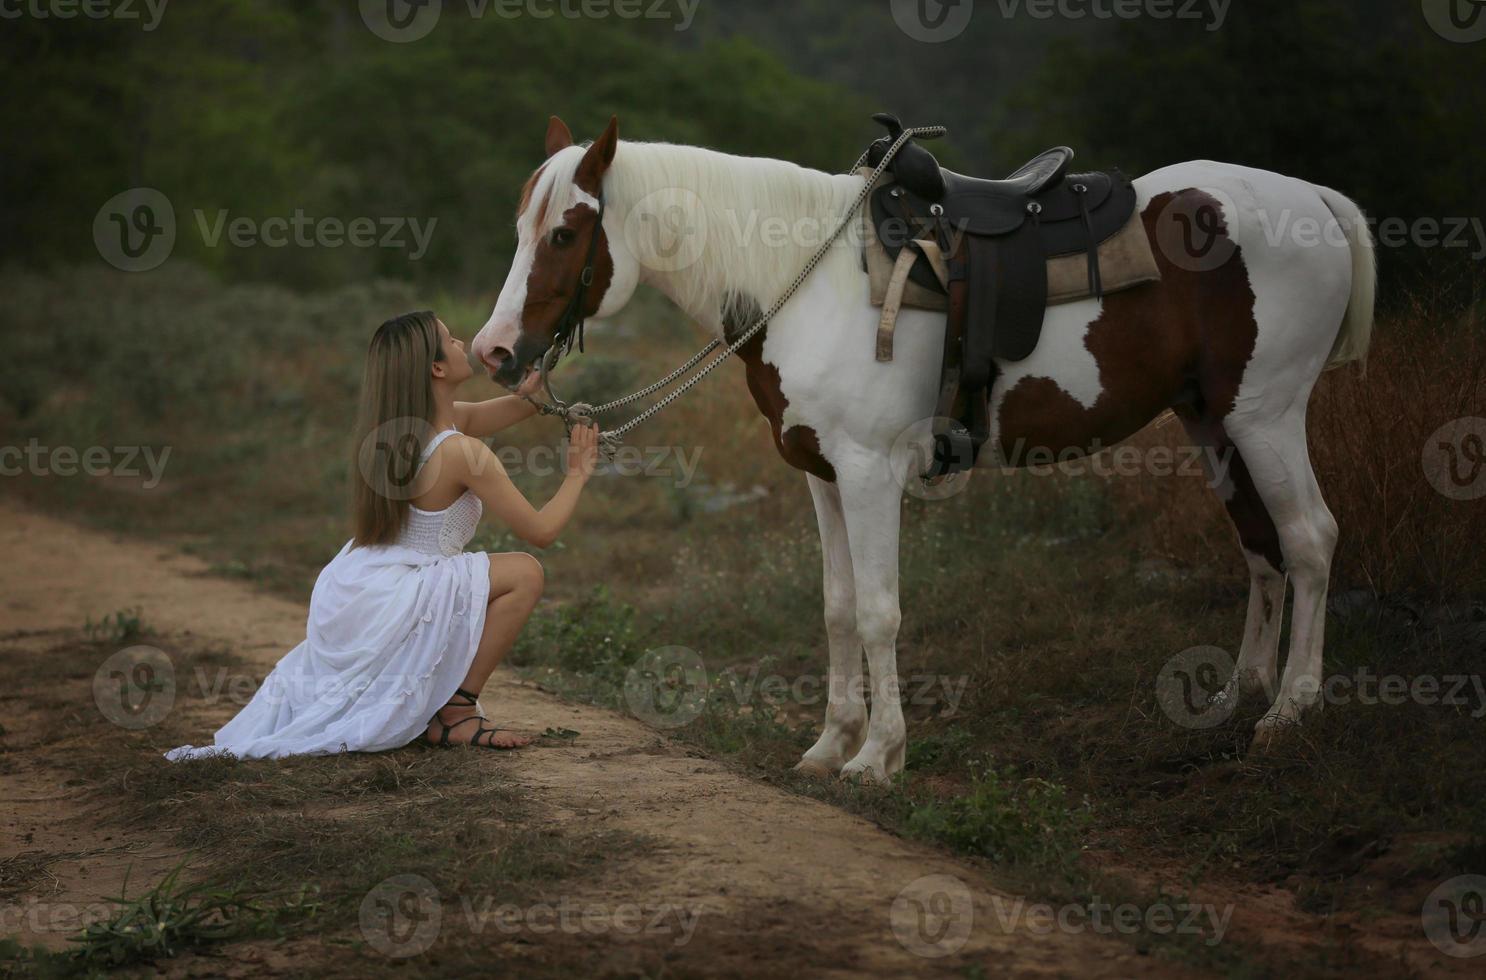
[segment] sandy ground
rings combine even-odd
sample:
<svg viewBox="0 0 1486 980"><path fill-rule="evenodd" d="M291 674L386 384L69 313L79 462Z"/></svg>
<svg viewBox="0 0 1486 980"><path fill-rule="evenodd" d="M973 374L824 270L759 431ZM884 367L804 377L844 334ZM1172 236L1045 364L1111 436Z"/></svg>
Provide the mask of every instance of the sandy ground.
<svg viewBox="0 0 1486 980"><path fill-rule="evenodd" d="M695 933L677 955L692 968L737 972L961 976L975 963L992 975L1125 976L1189 972L1140 954L1128 942L1087 932L1038 934L1023 916L1006 916L1018 898L994 889L986 868L892 836L863 819L739 775L718 762L695 756L635 719L602 709L564 703L501 670L486 688L481 700L513 727L539 730L558 725L582 732L576 743L501 757L503 779L512 774L560 820L644 834L658 844L637 869L563 884L564 897L587 906L677 907L697 912ZM303 637L305 607L207 574L204 564L169 547L81 529L0 501L0 634L12 640L78 626L115 609L142 606L152 628L221 643L264 672ZM8 766L0 793L0 861L29 851L76 852L77 858L51 865L44 896L47 902L84 904L117 892L129 864L135 883L166 870L180 856L143 833L132 836L100 820L108 802L23 759ZM0 720L12 739L36 721L25 703L0 696ZM12 903L4 932L55 942L55 935L36 937ZM614 939L616 960L626 958L620 939ZM492 934L493 948L508 938Z"/></svg>

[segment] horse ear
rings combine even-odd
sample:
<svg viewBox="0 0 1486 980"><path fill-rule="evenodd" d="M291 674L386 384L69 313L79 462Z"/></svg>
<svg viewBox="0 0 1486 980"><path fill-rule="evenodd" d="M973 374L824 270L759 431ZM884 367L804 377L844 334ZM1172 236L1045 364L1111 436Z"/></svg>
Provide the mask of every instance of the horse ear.
<svg viewBox="0 0 1486 980"><path fill-rule="evenodd" d="M561 119L554 115L550 118L545 140L546 156L550 157L559 151L573 144L571 132L567 126Z"/></svg>
<svg viewBox="0 0 1486 980"><path fill-rule="evenodd" d="M575 174L575 182L578 186L591 194L597 195L600 189L602 178L609 168L614 158L618 141L618 125L617 116L613 116L602 135L589 147Z"/></svg>

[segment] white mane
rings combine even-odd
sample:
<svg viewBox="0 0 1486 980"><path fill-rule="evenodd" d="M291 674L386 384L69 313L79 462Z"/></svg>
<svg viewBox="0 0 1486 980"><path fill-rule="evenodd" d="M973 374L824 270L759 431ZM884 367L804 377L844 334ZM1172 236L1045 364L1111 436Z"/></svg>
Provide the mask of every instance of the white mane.
<svg viewBox="0 0 1486 980"><path fill-rule="evenodd" d="M862 184L859 177L830 175L780 160L735 156L692 146L621 141L604 183L610 230L622 229L624 241L643 266L642 279L662 289L689 314L706 323L771 305L784 291L839 223ZM521 236L544 233L559 223L563 211L588 197L571 182L585 149L577 145L558 152L546 163L533 189L532 203L549 200L542 229L535 228L537 207L529 207ZM812 277L851 275L861 238L851 226ZM685 249L686 261L678 267L672 248Z"/></svg>

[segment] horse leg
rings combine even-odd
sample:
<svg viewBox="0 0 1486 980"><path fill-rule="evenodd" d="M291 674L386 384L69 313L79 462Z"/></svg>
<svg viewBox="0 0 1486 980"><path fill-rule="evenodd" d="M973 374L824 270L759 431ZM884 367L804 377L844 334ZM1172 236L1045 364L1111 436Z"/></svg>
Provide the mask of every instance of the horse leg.
<svg viewBox="0 0 1486 980"><path fill-rule="evenodd" d="M830 661L824 729L815 744L804 754L795 769L815 775L835 774L860 750L865 735L866 711L862 688L862 649L857 630L856 600L851 557L840 492L835 485L807 474L818 522L822 546L824 610Z"/></svg>
<svg viewBox="0 0 1486 980"><path fill-rule="evenodd" d="M1257 426L1231 420L1227 425L1255 487L1276 527L1284 563L1294 587L1290 648L1277 695L1269 712L1256 725L1256 744L1274 730L1297 723L1306 708L1320 704L1326 602L1332 557L1338 534L1337 523L1324 502L1311 465L1306 437L1303 399L1275 421Z"/></svg>
<svg viewBox="0 0 1486 980"><path fill-rule="evenodd" d="M1286 579L1278 532L1244 461L1220 421L1177 412L1194 444L1200 450L1209 486L1223 502L1238 535L1250 573L1250 593L1240 654L1231 680L1218 697L1262 695L1273 699L1277 675L1277 656L1283 618Z"/></svg>
<svg viewBox="0 0 1486 980"><path fill-rule="evenodd" d="M853 759L843 767L842 776L860 775L882 784L903 768L906 744L906 729L902 709L895 646L901 618L898 595L898 555L902 484L895 479L887 456L874 456L853 467L837 466L837 471L855 585L857 631L864 649L870 674L871 707L866 739Z"/></svg>

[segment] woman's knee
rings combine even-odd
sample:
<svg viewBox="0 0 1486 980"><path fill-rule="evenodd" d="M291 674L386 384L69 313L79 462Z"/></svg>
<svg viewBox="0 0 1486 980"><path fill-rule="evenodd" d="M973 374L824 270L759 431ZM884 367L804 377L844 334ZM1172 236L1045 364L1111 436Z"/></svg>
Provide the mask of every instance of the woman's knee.
<svg viewBox="0 0 1486 980"><path fill-rule="evenodd" d="M507 553L492 553L487 555L490 566L490 599L513 592L518 592L540 596L545 588L545 574L543 566L535 556L521 552Z"/></svg>

